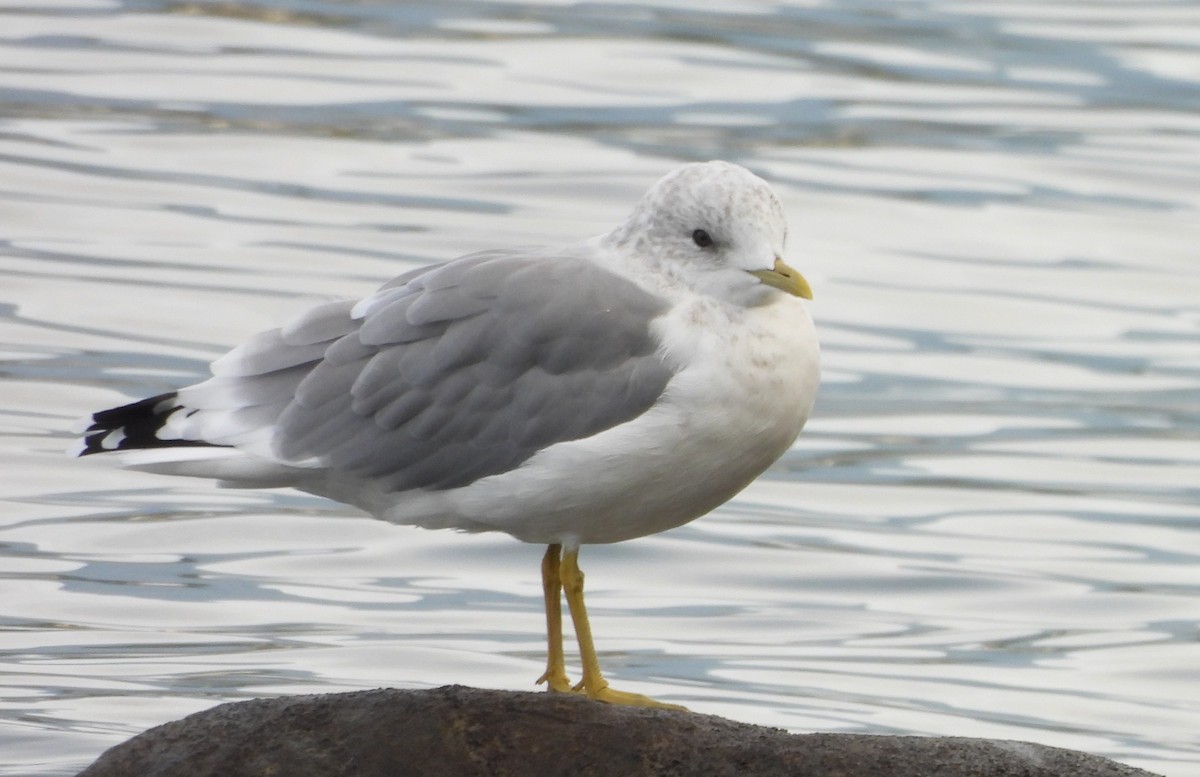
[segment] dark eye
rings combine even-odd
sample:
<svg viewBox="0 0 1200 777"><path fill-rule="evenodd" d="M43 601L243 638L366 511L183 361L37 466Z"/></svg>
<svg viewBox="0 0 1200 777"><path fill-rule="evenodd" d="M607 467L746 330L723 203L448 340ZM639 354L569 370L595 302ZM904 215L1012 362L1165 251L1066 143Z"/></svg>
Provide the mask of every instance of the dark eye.
<svg viewBox="0 0 1200 777"><path fill-rule="evenodd" d="M692 234L692 238L696 245L702 248L706 248L712 246L714 242L711 236L704 229L697 229Z"/></svg>

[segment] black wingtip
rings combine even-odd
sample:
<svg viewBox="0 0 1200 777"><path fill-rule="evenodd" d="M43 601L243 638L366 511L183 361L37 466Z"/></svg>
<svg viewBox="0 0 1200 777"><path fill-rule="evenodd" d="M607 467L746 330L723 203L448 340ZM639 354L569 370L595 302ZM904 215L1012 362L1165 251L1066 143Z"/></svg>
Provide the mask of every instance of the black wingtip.
<svg viewBox="0 0 1200 777"><path fill-rule="evenodd" d="M90 425L83 433L84 437L81 448L76 455L80 456L124 450L176 447L218 447L204 441L160 438L157 434L174 412L191 412L178 403L177 392L171 392L118 407L98 412L92 416Z"/></svg>

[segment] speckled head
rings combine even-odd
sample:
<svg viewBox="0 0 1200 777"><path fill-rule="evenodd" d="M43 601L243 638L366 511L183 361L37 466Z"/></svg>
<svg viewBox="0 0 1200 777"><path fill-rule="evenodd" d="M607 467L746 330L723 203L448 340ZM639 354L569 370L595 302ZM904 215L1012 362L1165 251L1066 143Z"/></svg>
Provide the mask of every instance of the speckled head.
<svg viewBox="0 0 1200 777"><path fill-rule="evenodd" d="M628 218L605 240L642 264L698 291L745 304L757 304L768 291L760 274L774 269L783 256L788 225L779 200L766 182L741 166L722 161L687 164L664 176L641 198Z"/></svg>

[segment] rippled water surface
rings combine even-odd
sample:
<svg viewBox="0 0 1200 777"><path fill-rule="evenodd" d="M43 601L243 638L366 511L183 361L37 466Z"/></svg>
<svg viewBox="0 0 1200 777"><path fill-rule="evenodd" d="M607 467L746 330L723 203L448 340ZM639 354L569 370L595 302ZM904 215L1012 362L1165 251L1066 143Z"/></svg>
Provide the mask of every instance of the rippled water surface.
<svg viewBox="0 0 1200 777"><path fill-rule="evenodd" d="M2 0L0 29L0 774L66 776L133 732L221 702L267 695L461 683L524 690L543 670L539 549L501 536L466 537L386 525L329 502L289 492L240 492L63 457L72 421L86 412L198 380L213 356L320 297L364 294L402 269L485 247L565 240L606 230L650 183L679 161L724 157L747 165L774 182L792 216L790 257L811 279L827 369L811 427L782 462L727 507L672 533L583 552L599 646L614 683L706 712L799 730L1005 737L1091 751L1175 777L1200 776L1200 2L881 0L797 3L593 3L73 0Z"/></svg>

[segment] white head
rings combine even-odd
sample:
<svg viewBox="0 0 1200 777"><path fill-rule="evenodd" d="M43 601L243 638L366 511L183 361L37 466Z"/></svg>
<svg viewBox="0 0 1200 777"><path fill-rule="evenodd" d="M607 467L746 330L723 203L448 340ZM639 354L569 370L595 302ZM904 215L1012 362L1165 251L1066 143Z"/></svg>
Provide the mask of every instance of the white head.
<svg viewBox="0 0 1200 777"><path fill-rule="evenodd" d="M749 306L761 304L784 292L811 299L811 291L801 275L782 262L788 228L781 204L767 183L741 166L721 161L684 165L659 180L640 200L631 215L604 240L630 254L645 258L646 264L669 279L701 293L736 304Z"/></svg>

